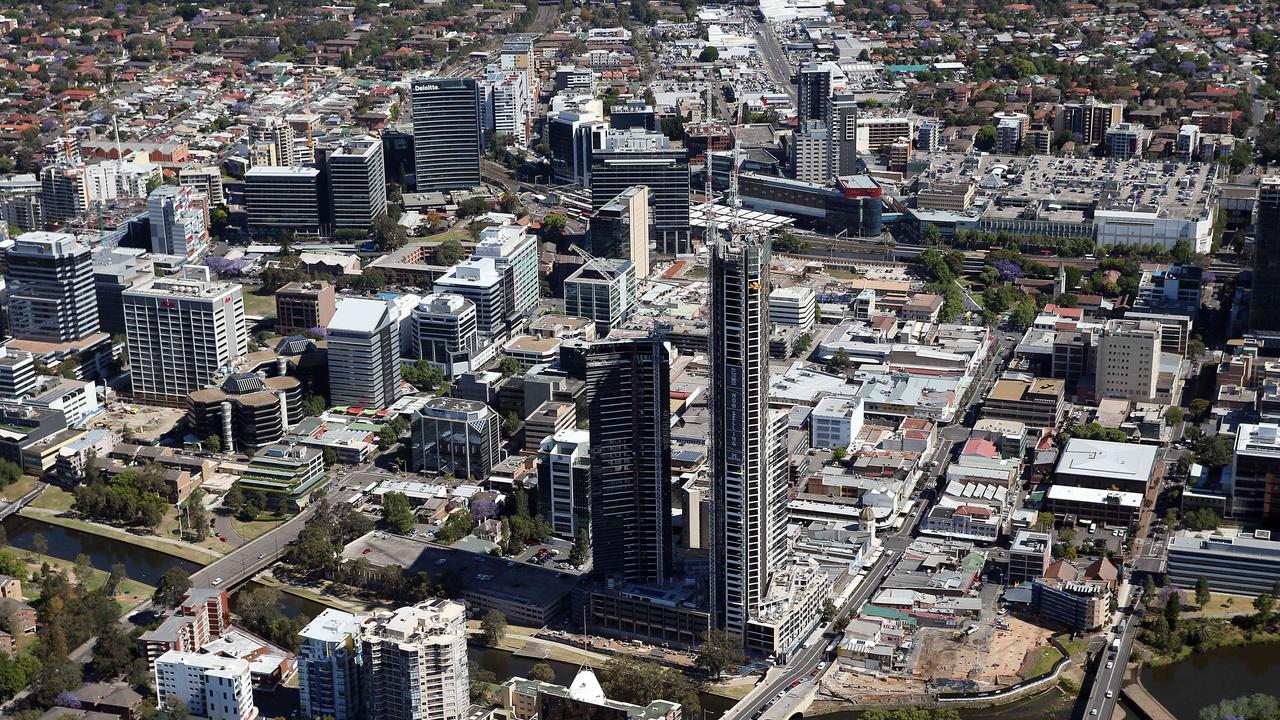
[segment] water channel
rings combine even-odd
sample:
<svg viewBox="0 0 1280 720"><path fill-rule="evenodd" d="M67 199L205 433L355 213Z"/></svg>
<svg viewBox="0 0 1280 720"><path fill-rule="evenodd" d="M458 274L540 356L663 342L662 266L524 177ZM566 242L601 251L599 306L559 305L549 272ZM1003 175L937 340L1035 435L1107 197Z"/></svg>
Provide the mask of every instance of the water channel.
<svg viewBox="0 0 1280 720"><path fill-rule="evenodd" d="M1280 645L1256 645L1220 649L1194 655L1180 662L1164 667L1143 669L1142 680L1147 689L1181 720L1195 720L1201 708L1221 700L1254 693L1280 694ZM106 572L116 563L123 563L130 578L153 585L166 570L177 565L190 572L199 568L197 564L150 549L15 515L2 521L10 547L31 550L37 533L45 538L49 555L72 562L81 552L88 555L93 566ZM965 710L960 714L967 720L1019 720L1035 718L1062 720L1070 716L1070 705L1055 691L997 708ZM539 659L518 657L502 650L474 647L469 654L476 664L501 679L517 675L527 676L528 671ZM289 616L316 615L322 608L320 604L283 592L280 609ZM732 702L716 695L703 695L704 720L717 719ZM570 664L547 660L555 671L557 682L568 684L578 668ZM861 712L852 709L819 716L823 720L857 720Z"/></svg>

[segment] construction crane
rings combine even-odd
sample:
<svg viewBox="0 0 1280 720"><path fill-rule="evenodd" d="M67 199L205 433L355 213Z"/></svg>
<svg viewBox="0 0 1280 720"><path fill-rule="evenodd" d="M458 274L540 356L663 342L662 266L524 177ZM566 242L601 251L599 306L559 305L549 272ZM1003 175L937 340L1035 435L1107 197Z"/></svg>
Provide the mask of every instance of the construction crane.
<svg viewBox="0 0 1280 720"><path fill-rule="evenodd" d="M312 157L314 163L314 150L311 109L311 103L309 87L309 77L304 71L303 78L304 102L305 107L307 130L307 146L308 152Z"/></svg>
<svg viewBox="0 0 1280 720"><path fill-rule="evenodd" d="M597 264L597 270L604 272L611 270L604 263L603 259L594 256L575 243L570 245L570 250L584 259L584 266L587 265Z"/></svg>

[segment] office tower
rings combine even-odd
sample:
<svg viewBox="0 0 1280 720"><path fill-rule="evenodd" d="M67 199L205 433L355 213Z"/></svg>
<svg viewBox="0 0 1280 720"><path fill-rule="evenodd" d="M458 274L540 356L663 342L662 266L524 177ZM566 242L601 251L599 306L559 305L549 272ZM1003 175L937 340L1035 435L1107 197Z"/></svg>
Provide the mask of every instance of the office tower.
<svg viewBox="0 0 1280 720"><path fill-rule="evenodd" d="M606 259L597 259L586 263L564 280L565 311L567 315L591 319L595 322L598 336L604 337L627 320L635 304L636 282L634 267L630 260Z"/></svg>
<svg viewBox="0 0 1280 720"><path fill-rule="evenodd" d="M231 373L218 387L206 387L190 392L187 398L189 431L200 440L217 435L225 449L242 449L252 453L281 440L289 429L304 419L302 383L298 378L282 375L265 378L254 372Z"/></svg>
<svg viewBox="0 0 1280 720"><path fill-rule="evenodd" d="M35 389L37 384L34 357L31 353L11 348L4 344L0 344L0 397L7 398L17 398L25 395Z"/></svg>
<svg viewBox="0 0 1280 720"><path fill-rule="evenodd" d="M477 482L485 481L493 467L501 458L500 418L491 407L480 401L447 397L438 397L427 400L411 418L411 458L416 470L450 474Z"/></svg>
<svg viewBox="0 0 1280 720"><path fill-rule="evenodd" d="M828 126L832 171L834 175L852 175L864 171L859 165L857 149L857 135L858 107L856 97L851 94L839 94L831 98L831 118Z"/></svg>
<svg viewBox="0 0 1280 720"><path fill-rule="evenodd" d="M1079 137L1082 142L1092 146L1103 143L1107 129L1113 125L1123 121L1123 104L1100 103L1091 99L1083 103L1069 103L1061 106L1055 117L1055 130L1066 130Z"/></svg>
<svg viewBox="0 0 1280 720"><path fill-rule="evenodd" d="M605 135L609 129L609 124L595 112L576 110L560 110L548 113L546 125L547 140L554 179L559 182L588 186L590 181L593 150L603 147Z"/></svg>
<svg viewBox="0 0 1280 720"><path fill-rule="evenodd" d="M249 661L217 655L169 650L156 659L154 670L157 703L162 709L170 697L177 697L191 715L214 720L254 720L259 714L254 702Z"/></svg>
<svg viewBox="0 0 1280 720"><path fill-rule="evenodd" d="M1052 147L1054 131L1043 123L1037 123L1032 125L1031 129L1027 133L1027 140L1033 154L1044 155L1052 154Z"/></svg>
<svg viewBox="0 0 1280 720"><path fill-rule="evenodd" d="M714 625L746 639L749 619L758 612L776 567L784 560L787 480L785 432L770 422L767 397L769 326L767 295L769 291L768 243L749 236L712 240L710 268L711 295L710 364L712 523L711 611ZM781 466L776 450L781 446Z"/></svg>
<svg viewBox="0 0 1280 720"><path fill-rule="evenodd" d="M575 539L582 530L590 533L592 516L591 466L589 454L589 434L588 430L566 429L542 440L538 456L538 505L554 532L564 538Z"/></svg>
<svg viewBox="0 0 1280 720"><path fill-rule="evenodd" d="M1257 424L1243 423L1239 425L1235 437L1230 479L1227 485L1230 499L1230 516L1242 522L1257 523L1272 525L1280 518L1280 430L1275 423L1266 422ZM1225 470L1222 476L1227 477Z"/></svg>
<svg viewBox="0 0 1280 720"><path fill-rule="evenodd" d="M188 393L210 384L220 369L231 365L248 352L248 339L241 285L213 279L207 266L184 266L181 276L156 279L122 292L133 395L137 401L174 405L183 404Z"/></svg>
<svg viewBox="0 0 1280 720"><path fill-rule="evenodd" d="M154 262L144 249L119 246L100 246L92 252L94 288L97 301L99 323L103 332L114 334L124 334L125 328L122 292L154 278Z"/></svg>
<svg viewBox="0 0 1280 720"><path fill-rule="evenodd" d="M0 220L12 228L37 228L43 224L43 216L41 206L41 181L35 174L21 174L0 178Z"/></svg>
<svg viewBox="0 0 1280 720"><path fill-rule="evenodd" d="M1121 160L1125 160L1142 157L1143 152L1145 130L1141 125L1134 123L1119 123L1110 127L1106 132L1106 139L1108 155Z"/></svg>
<svg viewBox="0 0 1280 720"><path fill-rule="evenodd" d="M654 108L648 104L635 102L631 102L613 106L610 112L609 121L610 128L618 130L637 129L652 131L659 130Z"/></svg>
<svg viewBox="0 0 1280 720"><path fill-rule="evenodd" d="M419 78L412 81L411 96L417 187L418 192L462 190L473 188L481 184L480 164L482 119L480 115L480 94L475 80L468 78Z"/></svg>
<svg viewBox="0 0 1280 720"><path fill-rule="evenodd" d="M1249 318L1249 329L1255 332L1280 333L1280 177L1273 176L1261 178L1256 202L1254 263Z"/></svg>
<svg viewBox="0 0 1280 720"><path fill-rule="evenodd" d="M479 349L479 337L475 305L460 295L445 293L427 295L413 311L416 345L416 356L442 370L446 377L452 378L457 374L470 371L471 363Z"/></svg>
<svg viewBox="0 0 1280 720"><path fill-rule="evenodd" d="M270 148L263 164L271 166L293 166L301 164L295 151L294 140L294 131L291 125L281 117L261 117L249 126L248 144Z"/></svg>
<svg viewBox="0 0 1280 720"><path fill-rule="evenodd" d="M42 168L40 175L41 188L40 193L40 202L44 221L55 223L67 221L76 218L88 210L88 193L83 166L71 166L55 165Z"/></svg>
<svg viewBox="0 0 1280 720"><path fill-rule="evenodd" d="M48 343L66 343L79 341L99 332L100 328L90 249L68 234L38 231L19 235L5 253L6 272L5 277L8 288L9 333L15 338Z"/></svg>
<svg viewBox="0 0 1280 720"><path fill-rule="evenodd" d="M148 198L148 215L152 253L183 256L190 262L198 261L210 250L207 222L208 211L206 198L191 187L165 185L154 190Z"/></svg>
<svg viewBox="0 0 1280 720"><path fill-rule="evenodd" d="M802 67L799 73L797 112L800 123L816 120L825 122L829 119L830 103L833 86L833 67L831 63L821 62L811 62Z"/></svg>
<svg viewBox="0 0 1280 720"><path fill-rule="evenodd" d="M911 118L895 117L858 117L856 129L856 150L860 153L878 154L901 139L910 139L916 136L915 122Z"/></svg>
<svg viewBox="0 0 1280 720"><path fill-rule="evenodd" d="M567 347L564 352L573 375L586 382L589 440L591 512L593 545L609 551L594 553L593 568L602 577L641 582L659 582L671 575L671 545L669 348L657 338L626 338Z"/></svg>
<svg viewBox="0 0 1280 720"><path fill-rule="evenodd" d="M1113 398L1149 402L1156 398L1160 366L1162 330L1160 324L1153 321L1110 320L1097 343L1095 392L1098 399Z"/></svg>
<svg viewBox="0 0 1280 720"><path fill-rule="evenodd" d="M650 248L649 191L646 186L634 186L627 189L603 205L590 219L589 231L591 252L598 257L630 260L635 267L635 277L640 281L646 280L650 270L649 258Z"/></svg>
<svg viewBox="0 0 1280 720"><path fill-rule="evenodd" d="M770 320L775 324L797 326L801 332L808 332L815 325L817 310L817 295L813 289L805 286L792 286L773 290L769 295L768 302Z"/></svg>
<svg viewBox="0 0 1280 720"><path fill-rule="evenodd" d="M323 330L330 322L336 310L336 297L334 285L326 281L296 281L279 288L275 293L276 317L275 328L280 334L305 333L318 329Z"/></svg>
<svg viewBox="0 0 1280 720"><path fill-rule="evenodd" d="M793 137L794 146L792 170L795 179L808 183L824 184L831 180L833 172L833 147L829 130L824 122L817 120L805 121Z"/></svg>
<svg viewBox="0 0 1280 720"><path fill-rule="evenodd" d="M399 320L392 302L379 299L345 298L339 302L327 328L330 404L382 409L388 407L399 398L401 386Z"/></svg>
<svg viewBox="0 0 1280 720"><path fill-rule="evenodd" d="M504 287L504 275L498 270L494 257L464 260L452 268L432 285L436 292L460 295L473 303L476 310L477 328L482 338L481 345L491 344L506 333L509 304L507 290L510 286ZM515 293L512 287L511 298Z"/></svg>
<svg viewBox="0 0 1280 720"><path fill-rule="evenodd" d="M379 140L369 137L362 137L349 141L327 156L326 162L328 173L329 205L332 215L331 221L333 229L368 229L376 219L387 213L386 180L382 145Z"/></svg>
<svg viewBox="0 0 1280 720"><path fill-rule="evenodd" d="M332 608L326 608L299 632L298 672L301 707L303 718L331 717L335 720L358 720L362 717L363 703L360 672L364 666L360 642L362 617Z"/></svg>
<svg viewBox="0 0 1280 720"><path fill-rule="evenodd" d="M361 640L364 668L364 718L383 720L462 720L470 709L465 606L458 602L433 598L411 607L404 607L394 611L381 611L364 620L361 627Z"/></svg>
<svg viewBox="0 0 1280 720"><path fill-rule="evenodd" d="M659 252L673 254L690 253L689 195L690 185L688 164L683 149L672 147L669 140L659 133L632 131L610 132L605 138L605 146L593 153L590 181L593 213L633 185L648 186L652 198L651 211L651 232Z"/></svg>
<svg viewBox="0 0 1280 720"><path fill-rule="evenodd" d="M537 241L536 236L528 234L526 226L513 224L487 227L482 230L471 259L476 260L492 259L496 270L504 276L504 281L511 289L511 303L507 309L508 321L512 322L536 305L540 298L540 284Z"/></svg>
<svg viewBox="0 0 1280 720"><path fill-rule="evenodd" d="M244 193L249 232L261 234L272 234L284 230L305 234L319 234L321 224L320 171L313 167L289 166L260 166L249 169L245 174Z"/></svg>
<svg viewBox="0 0 1280 720"><path fill-rule="evenodd" d="M414 142L411 126L387 127L380 134L383 150L385 173L388 182L396 183L406 190L414 186L411 181L414 177L415 169Z"/></svg>
<svg viewBox="0 0 1280 720"><path fill-rule="evenodd" d="M226 204L220 168L211 166L181 168L178 173L179 186L190 187L205 196L210 207Z"/></svg>

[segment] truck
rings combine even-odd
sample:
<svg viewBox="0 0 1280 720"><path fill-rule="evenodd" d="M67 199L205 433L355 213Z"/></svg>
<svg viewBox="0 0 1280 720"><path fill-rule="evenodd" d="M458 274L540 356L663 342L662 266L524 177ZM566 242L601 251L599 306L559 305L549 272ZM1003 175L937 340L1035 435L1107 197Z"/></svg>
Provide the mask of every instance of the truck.
<svg viewBox="0 0 1280 720"><path fill-rule="evenodd" d="M1118 652L1121 644L1121 638L1116 638L1112 640L1110 647L1112 652Z"/></svg>

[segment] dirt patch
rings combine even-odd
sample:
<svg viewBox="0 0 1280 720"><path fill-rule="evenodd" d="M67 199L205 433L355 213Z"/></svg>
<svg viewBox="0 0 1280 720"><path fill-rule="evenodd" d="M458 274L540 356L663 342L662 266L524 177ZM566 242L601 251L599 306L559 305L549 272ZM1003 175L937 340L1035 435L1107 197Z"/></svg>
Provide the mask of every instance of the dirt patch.
<svg viewBox="0 0 1280 720"><path fill-rule="evenodd" d="M926 681L942 679L971 680L986 688L1008 685L1021 680L1033 665L1041 647L1049 640L1050 631L1014 618L1007 618L1008 630L983 624L977 632L967 635L962 631L937 628L923 628L917 632L915 638L918 649L913 659L912 672L914 677Z"/></svg>

